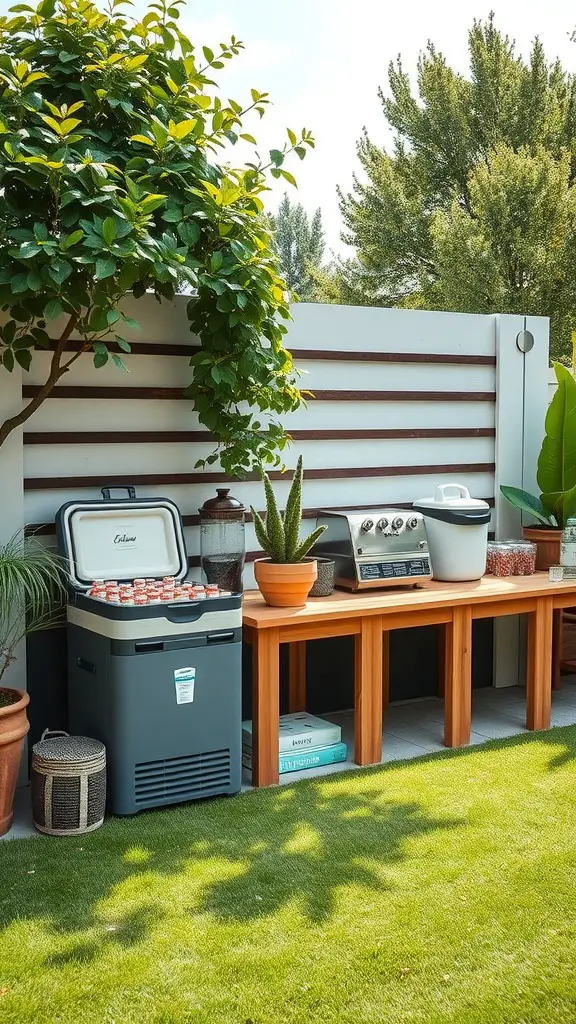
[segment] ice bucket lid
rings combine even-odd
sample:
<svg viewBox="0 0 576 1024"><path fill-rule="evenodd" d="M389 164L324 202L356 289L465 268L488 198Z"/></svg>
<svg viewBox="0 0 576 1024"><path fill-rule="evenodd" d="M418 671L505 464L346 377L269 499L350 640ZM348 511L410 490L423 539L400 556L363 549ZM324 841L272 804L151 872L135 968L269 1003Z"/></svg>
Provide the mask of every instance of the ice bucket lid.
<svg viewBox="0 0 576 1024"><path fill-rule="evenodd" d="M59 509L56 518L58 540L61 553L68 559L71 585L78 589L86 589L94 579L131 580L138 577L161 578L166 575L183 580L189 570L181 516L178 507L168 498L141 498L131 497L127 499L76 501L66 503Z"/></svg>
<svg viewBox="0 0 576 1024"><path fill-rule="evenodd" d="M413 507L424 511L428 508L442 508L454 511L485 510L489 509L489 504L481 499L472 498L467 488L459 483L448 483L437 486L434 496L418 499L413 503Z"/></svg>

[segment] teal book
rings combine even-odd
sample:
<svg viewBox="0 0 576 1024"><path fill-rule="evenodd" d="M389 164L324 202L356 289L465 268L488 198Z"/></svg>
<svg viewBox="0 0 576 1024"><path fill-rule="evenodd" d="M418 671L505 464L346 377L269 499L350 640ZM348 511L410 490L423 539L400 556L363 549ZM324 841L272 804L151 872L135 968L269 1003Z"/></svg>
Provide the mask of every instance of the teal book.
<svg viewBox="0 0 576 1024"><path fill-rule="evenodd" d="M279 757L279 773L282 774L347 761L347 745L341 742L327 746L294 753L281 753ZM244 767L251 770L252 764L251 747L243 743L242 759Z"/></svg>

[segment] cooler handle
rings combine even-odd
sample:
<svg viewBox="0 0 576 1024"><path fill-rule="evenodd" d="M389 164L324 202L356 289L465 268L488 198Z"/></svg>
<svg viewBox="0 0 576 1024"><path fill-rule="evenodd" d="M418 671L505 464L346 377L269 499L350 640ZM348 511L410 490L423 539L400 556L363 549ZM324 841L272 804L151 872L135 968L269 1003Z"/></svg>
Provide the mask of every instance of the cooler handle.
<svg viewBox="0 0 576 1024"><path fill-rule="evenodd" d="M168 620L175 623L182 622L192 622L198 619L203 613L201 606L201 602L194 602L189 601L179 603L167 604L165 615Z"/></svg>
<svg viewBox="0 0 576 1024"><path fill-rule="evenodd" d="M137 498L135 488L131 485L114 485L111 487L102 487L101 492L103 500L107 501L111 501L111 490L124 490L128 492L128 497L121 500L129 500Z"/></svg>
<svg viewBox="0 0 576 1024"><path fill-rule="evenodd" d="M468 490L465 486L455 483L449 483L437 486L434 498L435 501L443 501L455 498L470 499L470 494Z"/></svg>
<svg viewBox="0 0 576 1024"><path fill-rule="evenodd" d="M63 737L69 737L70 735L69 733L63 730L53 730L46 728L43 732L41 736L41 741L48 737L54 737L58 736Z"/></svg>

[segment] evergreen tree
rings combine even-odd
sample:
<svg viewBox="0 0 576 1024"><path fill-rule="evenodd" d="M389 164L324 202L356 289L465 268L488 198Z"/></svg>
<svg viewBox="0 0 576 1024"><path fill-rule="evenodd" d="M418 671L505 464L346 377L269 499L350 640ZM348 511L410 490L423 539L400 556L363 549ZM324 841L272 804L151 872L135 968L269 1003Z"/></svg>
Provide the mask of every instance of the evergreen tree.
<svg viewBox="0 0 576 1024"><path fill-rule="evenodd" d="M316 301L316 286L313 273L321 267L325 247L321 208L317 209L310 219L301 203L291 203L288 195L284 194L276 215L270 217L275 235L275 242L280 261L281 273L288 286L303 301Z"/></svg>
<svg viewBox="0 0 576 1024"><path fill-rule="evenodd" d="M389 98L380 92L384 114L395 133L391 154L381 150L364 134L356 148L364 175L355 177L352 193L339 196L345 230L341 238L356 249L356 259L340 265L323 280L322 293L374 304L481 312L507 312L551 316L553 355L566 356L570 349L570 332L576 325L576 80L564 71L558 61L548 63L539 40L534 42L528 63L514 53L514 44L497 30L491 17L486 23L475 22L469 34L470 72L467 78L453 71L431 43L418 62L418 99L400 60L389 67Z"/></svg>

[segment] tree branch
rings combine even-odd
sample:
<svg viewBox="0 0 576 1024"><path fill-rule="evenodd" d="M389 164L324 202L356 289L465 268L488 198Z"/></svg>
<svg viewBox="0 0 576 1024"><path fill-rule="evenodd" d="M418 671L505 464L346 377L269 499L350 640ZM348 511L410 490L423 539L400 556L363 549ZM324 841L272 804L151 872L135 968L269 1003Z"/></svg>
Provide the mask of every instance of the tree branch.
<svg viewBox="0 0 576 1024"><path fill-rule="evenodd" d="M58 340L52 357L49 376L32 400L16 415L4 421L0 428L0 446L3 444L12 431L28 420L50 394L58 381L67 370L69 363L62 367L60 362L67 343L77 323L78 315L72 313L63 332Z"/></svg>

